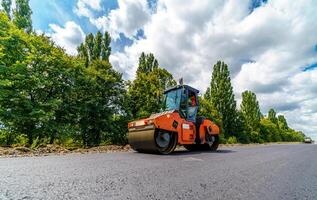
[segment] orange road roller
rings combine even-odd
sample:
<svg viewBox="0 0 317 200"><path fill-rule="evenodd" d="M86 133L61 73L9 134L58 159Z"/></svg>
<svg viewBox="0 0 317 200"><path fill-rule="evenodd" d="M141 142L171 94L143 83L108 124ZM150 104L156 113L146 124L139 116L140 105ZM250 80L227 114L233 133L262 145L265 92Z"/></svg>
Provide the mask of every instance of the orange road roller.
<svg viewBox="0 0 317 200"><path fill-rule="evenodd" d="M145 153L150 153L169 154L174 151L177 145L183 145L186 149L191 151L198 150L208 150L213 151L217 150L219 143L219 127L210 120L202 116L197 116L198 108L199 107L198 96L199 91L187 85L178 85L169 89L164 92L164 104L162 112L154 114L147 118L134 121L128 123L128 140L130 145L135 151Z"/></svg>

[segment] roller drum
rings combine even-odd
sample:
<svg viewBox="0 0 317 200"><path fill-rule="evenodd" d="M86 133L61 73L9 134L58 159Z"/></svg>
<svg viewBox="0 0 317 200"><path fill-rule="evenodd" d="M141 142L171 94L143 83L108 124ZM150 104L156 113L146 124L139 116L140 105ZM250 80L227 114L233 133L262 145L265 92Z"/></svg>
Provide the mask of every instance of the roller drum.
<svg viewBox="0 0 317 200"><path fill-rule="evenodd" d="M154 129L138 130L129 131L128 136L128 140L131 147L138 152L153 153L169 154L176 148L177 142L177 134L153 128Z"/></svg>
<svg viewBox="0 0 317 200"><path fill-rule="evenodd" d="M155 135L155 129L151 129L149 130L145 130L129 132L128 136L128 140L130 145L134 150L139 151L149 152L153 152L157 151L157 147L156 147L154 135Z"/></svg>

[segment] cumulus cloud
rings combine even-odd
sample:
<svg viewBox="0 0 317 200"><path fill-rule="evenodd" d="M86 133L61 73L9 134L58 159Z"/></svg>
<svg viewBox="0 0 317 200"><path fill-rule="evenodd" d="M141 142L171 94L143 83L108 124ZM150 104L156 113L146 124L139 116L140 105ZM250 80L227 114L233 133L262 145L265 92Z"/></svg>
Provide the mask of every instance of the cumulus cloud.
<svg viewBox="0 0 317 200"><path fill-rule="evenodd" d="M146 0L118 0L118 8L110 11L110 12L107 16L103 16L98 18L90 18L90 20L98 29L102 29L103 31L107 30L111 35L115 39L119 38L119 34L122 33L128 38L132 38L136 35L138 30L143 28L144 25L149 21L150 17L150 9L148 5Z"/></svg>
<svg viewBox="0 0 317 200"><path fill-rule="evenodd" d="M66 50L66 52L74 56L77 52L76 48L80 43L84 41L85 35L83 31L79 25L72 21L68 21L67 23L66 21L65 27L61 27L55 24L49 24L49 26L52 30L54 32L50 34L50 36L55 43Z"/></svg>
<svg viewBox="0 0 317 200"><path fill-rule="evenodd" d="M93 17L93 11L100 11L101 9L101 5L100 0L78 0L75 9L74 7L74 12L79 16L89 17Z"/></svg>
<svg viewBox="0 0 317 200"><path fill-rule="evenodd" d="M256 92L264 114L271 107L276 108L278 112L286 115L293 127L310 133L317 131L317 127L310 122L317 119L317 112L313 105L317 96L315 70L304 72L302 68L317 61L317 54L315 48L317 41L317 2L313 0L303 0L295 1L279 0L269 1L255 9L250 9L251 1L241 0L202 0L198 2L193 0L159 0L157 3L156 12L151 14L143 22L143 18L132 27L143 27L144 37L136 41L130 46L125 48L123 52L114 52L110 58L113 65L123 72L126 78L133 80L137 64L138 57L142 51L154 53L160 64L171 72L176 78L184 77L185 83L191 84L204 91L209 84L212 66L217 60L223 60L229 65L236 97L241 101L241 92L248 89ZM121 9L118 20L110 15L104 18L105 22L100 22L106 30L113 30L112 34L123 32L128 35L133 35L138 28L131 28L122 22L130 23L127 9ZM115 25L111 26L109 21L116 21ZM134 21L140 17L130 19Z"/></svg>

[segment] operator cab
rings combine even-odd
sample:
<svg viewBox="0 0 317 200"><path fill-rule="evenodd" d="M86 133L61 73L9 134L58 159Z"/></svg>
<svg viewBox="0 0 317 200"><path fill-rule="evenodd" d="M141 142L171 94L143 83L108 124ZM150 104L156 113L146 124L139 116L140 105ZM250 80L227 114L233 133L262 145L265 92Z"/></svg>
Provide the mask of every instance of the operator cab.
<svg viewBox="0 0 317 200"><path fill-rule="evenodd" d="M198 110L198 96L199 90L193 88L187 85L179 85L165 91L164 93L165 97L164 103L164 107L163 107L165 111L174 110L175 110L179 111L180 115L188 121L190 121L196 123L196 118Z"/></svg>

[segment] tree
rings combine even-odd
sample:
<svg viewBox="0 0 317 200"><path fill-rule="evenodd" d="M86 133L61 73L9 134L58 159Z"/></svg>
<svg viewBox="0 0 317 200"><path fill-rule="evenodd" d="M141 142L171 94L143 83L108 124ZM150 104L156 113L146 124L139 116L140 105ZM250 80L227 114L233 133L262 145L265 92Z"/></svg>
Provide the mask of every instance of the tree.
<svg viewBox="0 0 317 200"><path fill-rule="evenodd" d="M101 58L102 42L102 36L101 32L98 31L94 39L94 49L92 59L95 60L99 59Z"/></svg>
<svg viewBox="0 0 317 200"><path fill-rule="evenodd" d="M95 56L94 55L94 44L95 46L94 35L91 33L90 33L86 36L85 41L85 45L88 57L89 62L93 62L91 61L93 60Z"/></svg>
<svg viewBox="0 0 317 200"><path fill-rule="evenodd" d="M287 130L289 128L288 125L288 124L284 116L282 115L278 115L278 124L279 128L283 130Z"/></svg>
<svg viewBox="0 0 317 200"><path fill-rule="evenodd" d="M98 31L95 37L92 33L88 34L85 39L85 42L79 45L77 49L78 53L78 57L83 59L85 61L85 65L87 68L89 64L95 60L101 60L109 62L109 57L111 53L111 48L110 46L111 42L111 38L108 32L106 32L103 36L102 33Z"/></svg>
<svg viewBox="0 0 317 200"><path fill-rule="evenodd" d="M5 51L5 54L0 53L0 58L1 62L0 67L0 121L11 131L28 135L28 144L32 144L34 137L42 138L49 125L48 121L54 120L56 111L59 110L62 101L61 96L65 91L67 87L67 71L65 67L71 65L70 60L65 54L63 50L54 46L54 43L44 36L30 35L18 29L9 21L7 17L0 14L0 24L2 25L0 31L0 50ZM17 44L12 49L12 43Z"/></svg>
<svg viewBox="0 0 317 200"><path fill-rule="evenodd" d="M153 54L151 53L147 55L143 52L142 52L140 57L139 60L139 66L137 70L137 73L148 73L153 71L158 68L158 62L155 58Z"/></svg>
<svg viewBox="0 0 317 200"><path fill-rule="evenodd" d="M84 44L82 43L77 49L78 53L78 57L84 60L84 64L87 68L89 64L89 59L88 52Z"/></svg>
<svg viewBox="0 0 317 200"><path fill-rule="evenodd" d="M268 113L268 119L275 124L278 124L278 119L277 119L275 110L272 108L271 108Z"/></svg>
<svg viewBox="0 0 317 200"><path fill-rule="evenodd" d="M202 97L199 97L199 106L198 115L206 117L206 118L211 120L215 123L221 128L223 127L222 124L222 119L221 117L215 108L214 106L213 108L211 101L210 88L208 87L206 91Z"/></svg>
<svg viewBox="0 0 317 200"><path fill-rule="evenodd" d="M32 22L31 17L32 13L31 9L29 5L29 0L16 0L16 7L13 12L14 17L13 21L16 25L19 28L24 30L28 33L30 33L32 30Z"/></svg>
<svg viewBox="0 0 317 200"><path fill-rule="evenodd" d="M230 73L227 65L223 62L219 61L214 65L213 69L210 86L210 101L213 108L217 111L218 115L222 118L224 134L228 137L235 134L237 131L236 122L237 124L237 117L236 102L234 98L233 89L231 84Z"/></svg>
<svg viewBox="0 0 317 200"><path fill-rule="evenodd" d="M99 145L102 140L113 139L106 137L110 135L113 136L114 131L117 134L116 129L122 130L122 122L119 127L113 125L123 121L124 114L123 101L125 94L125 92L121 74L117 72L112 68L111 64L106 61L95 60L86 68L82 68L80 65L75 72L74 78L75 77L69 101L70 107L70 113L73 113L73 123L78 125L80 132L79 136L82 141L84 146L92 146ZM123 126L126 127L126 122Z"/></svg>
<svg viewBox="0 0 317 200"><path fill-rule="evenodd" d="M7 15L10 20L11 18L11 12L10 14L11 10L11 4L12 4L11 0L2 0L2 1L1 5L3 9Z"/></svg>
<svg viewBox="0 0 317 200"><path fill-rule="evenodd" d="M102 46L101 55L101 59L105 61L109 61L109 57L111 53L111 45L110 47L111 42L111 38L109 33L107 32L105 32L103 37L102 40Z"/></svg>
<svg viewBox="0 0 317 200"><path fill-rule="evenodd" d="M242 93L242 101L240 107L241 112L243 116L244 122L249 131L258 131L262 114L261 115L259 104L254 93L250 91L246 91Z"/></svg>
<svg viewBox="0 0 317 200"><path fill-rule="evenodd" d="M147 54L142 53L139 61L139 65L137 71L137 75L135 80L129 84L128 93L130 101L130 111L133 118L139 118L148 116L152 113L159 112L162 107L163 94L164 90L171 86L176 85L176 81L174 80L172 75L165 69L158 67L158 62L155 58L153 54Z"/></svg>
<svg viewBox="0 0 317 200"><path fill-rule="evenodd" d="M282 141L282 140L279 128L278 129L277 125L267 118L262 118L260 122L260 131L261 135L264 140L264 141L269 142L277 142Z"/></svg>

